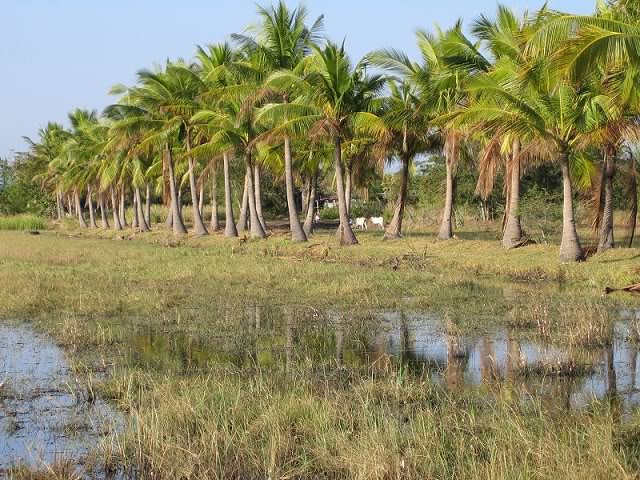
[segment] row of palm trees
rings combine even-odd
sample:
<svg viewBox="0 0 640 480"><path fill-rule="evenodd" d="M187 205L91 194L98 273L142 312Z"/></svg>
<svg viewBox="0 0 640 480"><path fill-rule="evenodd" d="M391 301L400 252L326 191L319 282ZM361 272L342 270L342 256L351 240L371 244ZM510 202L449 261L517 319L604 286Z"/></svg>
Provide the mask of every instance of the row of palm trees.
<svg viewBox="0 0 640 480"><path fill-rule="evenodd" d="M347 246L358 242L349 222L353 186L367 182L367 173L387 163L399 163L400 187L392 219L383 238L401 238L411 164L417 157L438 154L446 159L445 200L439 239L453 238L456 170L462 158L475 158L479 172L477 195L488 197L501 170L507 199L503 243L506 249L521 245L524 239L519 206L520 179L527 168L545 162L558 162L562 174L564 206L560 260L575 261L584 257L574 218L574 188L593 188L600 252L613 247L613 184L616 168L626 168L635 186L635 159L623 153L636 142L640 84L640 16L633 2L621 0L610 4L601 1L594 16L574 16L547 9L520 17L502 5L494 18L480 16L466 35L460 22L448 30L416 31L419 61L395 49L375 51L353 65L344 47L323 38L323 16L308 25L304 7L292 10L282 3L258 10L259 22L226 43L198 48L193 61L177 60L155 69L139 71L135 86L115 86L111 92L120 98L100 114L79 110L70 113L70 130L53 123L40 131L40 138L30 144L32 156L43 164L40 180L56 197L60 216L66 203L77 213L80 226L96 228L96 205L104 228L109 228L109 210L115 230L126 227L125 205L130 191L134 213L133 226L145 232L151 228L151 199L160 193L170 209L166 224L178 235L188 232L183 217L183 191L188 191L193 209L193 229L198 236L219 230L216 193L213 189L213 213L209 226L203 217L204 185L216 186L220 168L224 178L224 234L229 238L248 228L252 237L266 238L268 230L262 207L261 183L266 173L285 180L291 240L306 241L312 230L319 174L332 172L339 210L338 240ZM241 165L244 170L244 188L237 217L234 210L230 170ZM296 206L296 183L306 185L303 222Z"/></svg>

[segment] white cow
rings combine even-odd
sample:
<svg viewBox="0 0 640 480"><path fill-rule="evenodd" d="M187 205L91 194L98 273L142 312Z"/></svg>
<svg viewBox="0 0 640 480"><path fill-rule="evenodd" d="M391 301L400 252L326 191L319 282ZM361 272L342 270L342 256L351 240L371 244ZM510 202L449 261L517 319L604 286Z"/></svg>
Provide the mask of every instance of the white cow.
<svg viewBox="0 0 640 480"><path fill-rule="evenodd" d="M383 217L371 217L370 220L373 226L380 226L383 230L384 228L384 221Z"/></svg>
<svg viewBox="0 0 640 480"><path fill-rule="evenodd" d="M367 223L366 218L362 217L359 217L355 219L355 224L356 228L359 228L363 230L367 230Z"/></svg>

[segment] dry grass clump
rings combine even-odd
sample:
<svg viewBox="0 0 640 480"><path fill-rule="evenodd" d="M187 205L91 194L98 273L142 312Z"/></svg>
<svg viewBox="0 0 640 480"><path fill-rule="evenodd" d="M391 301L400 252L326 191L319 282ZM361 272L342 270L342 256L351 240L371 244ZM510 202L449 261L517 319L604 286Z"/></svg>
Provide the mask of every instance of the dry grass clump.
<svg viewBox="0 0 640 480"><path fill-rule="evenodd" d="M568 297L563 300L554 302L547 296L534 294L529 296L526 301L513 307L509 314L509 321L511 325L521 328L533 328L541 338L547 341L557 342L574 347L592 347L609 345L614 338L613 323L614 317L611 306L596 302Z"/></svg>

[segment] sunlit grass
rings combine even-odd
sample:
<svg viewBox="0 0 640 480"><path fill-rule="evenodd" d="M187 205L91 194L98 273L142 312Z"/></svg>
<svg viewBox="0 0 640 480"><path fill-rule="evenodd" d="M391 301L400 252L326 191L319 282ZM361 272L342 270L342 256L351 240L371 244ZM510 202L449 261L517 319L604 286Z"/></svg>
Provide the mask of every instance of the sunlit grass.
<svg viewBox="0 0 640 480"><path fill-rule="evenodd" d="M0 230L16 230L20 231L39 230L43 230L48 228L48 223L45 218L31 215L17 215L15 216L0 216Z"/></svg>

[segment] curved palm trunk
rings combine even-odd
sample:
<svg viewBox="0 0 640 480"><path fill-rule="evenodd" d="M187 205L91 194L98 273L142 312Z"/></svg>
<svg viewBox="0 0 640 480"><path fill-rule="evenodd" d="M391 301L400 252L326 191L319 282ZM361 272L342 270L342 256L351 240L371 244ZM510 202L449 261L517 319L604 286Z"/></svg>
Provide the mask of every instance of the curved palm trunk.
<svg viewBox="0 0 640 480"><path fill-rule="evenodd" d="M453 227L452 223L453 219L454 189L454 182L453 167L449 158L447 156L446 163L446 181L445 204L442 222L438 237L441 240L447 240L453 238Z"/></svg>
<svg viewBox="0 0 640 480"><path fill-rule="evenodd" d="M582 259L584 255L577 233L573 205L573 193L570 176L569 165L569 156L567 151L562 153L560 160L563 182L563 222L562 239L560 247L560 261L565 262L577 261Z"/></svg>
<svg viewBox="0 0 640 480"><path fill-rule="evenodd" d="M180 210L175 174L174 173L173 159L170 147L167 147L167 161L169 180L171 204L170 208L172 215L172 223L173 233L178 234L184 234L188 232L184 224Z"/></svg>
<svg viewBox="0 0 640 480"><path fill-rule="evenodd" d="M140 191L137 186L135 189L135 197L137 209L137 214L139 223L139 227L140 231L145 232L150 231L149 227L146 221L143 210Z"/></svg>
<svg viewBox="0 0 640 480"><path fill-rule="evenodd" d="M340 245L353 245L359 243L349 223L347 204L345 194L345 190L344 177L342 163L341 140L337 135L334 139L334 165L336 176L338 203L340 219L340 223L337 234Z"/></svg>
<svg viewBox="0 0 640 480"><path fill-rule="evenodd" d="M345 164L345 196L347 213L347 217L350 218L351 216L352 190L352 186L353 182L352 177L352 164L350 159Z"/></svg>
<svg viewBox="0 0 640 480"><path fill-rule="evenodd" d="M56 201L57 219L59 222L62 218L62 213L63 209L62 202L62 196L60 192L56 192Z"/></svg>
<svg viewBox="0 0 640 480"><path fill-rule="evenodd" d="M229 158L228 153L223 153L223 168L224 182L225 204L225 237L238 237L238 232L236 226L234 223L233 208L230 173Z"/></svg>
<svg viewBox="0 0 640 480"><path fill-rule="evenodd" d="M138 202L138 196L136 193L137 188L132 188L132 203L133 213L132 228L137 230L140 226L140 214L141 210L140 205Z"/></svg>
<svg viewBox="0 0 640 480"><path fill-rule="evenodd" d="M614 229L613 218L614 210L613 187L613 180L615 173L615 147L606 148L605 157L605 162L603 166L603 183L604 205L600 224L599 241L597 252L600 253L610 249L614 248Z"/></svg>
<svg viewBox="0 0 640 480"><path fill-rule="evenodd" d="M116 199L116 195L114 190L113 187L110 190L112 204L112 208L114 227L115 230L119 231L123 229L121 222L120 224L120 219L118 211L118 204Z"/></svg>
<svg viewBox="0 0 640 480"><path fill-rule="evenodd" d="M318 173L314 172L311 177L311 186L310 186L307 210L306 217L303 227L304 232L307 236L313 233L314 228L315 224L315 205L317 193L317 179Z"/></svg>
<svg viewBox="0 0 640 480"><path fill-rule="evenodd" d="M237 227L237 231L246 231L248 227L248 214L249 208L248 191L249 181L247 177L247 173L245 171L245 177L243 194L242 199L239 216Z"/></svg>
<svg viewBox="0 0 640 480"><path fill-rule="evenodd" d="M260 223L262 228L265 233L267 232L267 228L265 220L263 214L262 206L261 183L261 170L260 165L254 162L254 185L255 197L256 211L257 217Z"/></svg>
<svg viewBox="0 0 640 480"><path fill-rule="evenodd" d="M101 217L101 228L104 229L109 229L110 227L106 210L104 198L101 192L98 197L98 200Z"/></svg>
<svg viewBox="0 0 640 480"><path fill-rule="evenodd" d="M87 188L87 203L89 212L90 222L89 224L91 228L96 229L98 228L96 222L95 217L95 213L92 198L92 191L90 186L88 187Z"/></svg>
<svg viewBox="0 0 640 480"><path fill-rule="evenodd" d="M78 217L79 224L81 228L88 228L88 226L83 216L83 212L82 207L80 200L79 194L78 193L75 189L74 194L74 195L76 210Z"/></svg>
<svg viewBox="0 0 640 480"><path fill-rule="evenodd" d="M188 157L188 171L193 210L194 218L194 225L196 230L196 234L200 236L208 235L208 231L202 219L201 211L198 205L198 192L195 175L195 163L192 157ZM187 142L187 151L190 151L190 144L188 139Z"/></svg>
<svg viewBox="0 0 640 480"><path fill-rule="evenodd" d="M253 180L252 169L253 171L251 153L247 151L246 158L246 173L248 184L247 183L248 200L250 216L250 230L252 238L266 238L266 234L258 215L256 200L256 192Z"/></svg>
<svg viewBox="0 0 640 480"><path fill-rule="evenodd" d="M289 219L291 236L291 240L295 242L302 242L307 241L306 234L300 223L295 202L294 185L292 161L291 154L290 139L287 134L284 139L285 175L286 185L287 203L289 215Z"/></svg>
<svg viewBox="0 0 640 480"><path fill-rule="evenodd" d="M402 238L402 226L407 197L409 170L409 158L405 156L402 160L401 179L401 183L397 201L392 220L387 229L383 237L383 240L390 240Z"/></svg>
<svg viewBox="0 0 640 480"><path fill-rule="evenodd" d="M121 189L120 194L120 209L119 207L120 222L123 227L124 228L128 227L128 223L126 217L126 204L125 193L125 189L124 185Z"/></svg>
<svg viewBox="0 0 640 480"><path fill-rule="evenodd" d="M520 184L521 171L520 154L520 145L518 141L514 141L511 162L512 160L510 192L508 207L508 213L506 225L504 230L502 243L504 248L510 249L518 245L522 240L523 234L519 212Z"/></svg>
<svg viewBox="0 0 640 480"><path fill-rule="evenodd" d="M628 221L629 236L627 244L627 248L632 248L635 235L637 221L638 207L638 194L637 181L636 160L632 154L630 157L631 162L630 171L631 173L629 181L629 193L631 197L631 204L629 222Z"/></svg>
<svg viewBox="0 0 640 480"><path fill-rule="evenodd" d="M201 217L204 218L204 182L201 182L199 187L198 198L198 207Z"/></svg>
<svg viewBox="0 0 640 480"><path fill-rule="evenodd" d="M151 189L149 184L147 182L146 186L145 205L145 220L150 230L151 228Z"/></svg>
<svg viewBox="0 0 640 480"><path fill-rule="evenodd" d="M216 232L220 230L220 226L218 216L217 186L217 162L213 162L211 166L211 202L212 208L211 215L210 230Z"/></svg>

